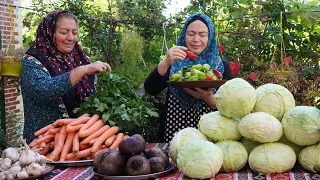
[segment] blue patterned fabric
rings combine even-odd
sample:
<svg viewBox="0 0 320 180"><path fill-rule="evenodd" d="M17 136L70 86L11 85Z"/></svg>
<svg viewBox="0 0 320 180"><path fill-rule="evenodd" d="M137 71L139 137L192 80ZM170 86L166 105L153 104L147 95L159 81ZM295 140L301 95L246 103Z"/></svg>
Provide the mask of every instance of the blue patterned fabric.
<svg viewBox="0 0 320 180"><path fill-rule="evenodd" d="M207 47L199 55L198 59L194 60L187 58L181 61L177 61L172 65L169 78L175 73L182 69L182 67L190 65L202 64L206 63L210 65L212 69L216 69L223 74L224 70L224 65L219 53L216 38L216 34L214 25L212 21L209 17L201 13L197 13L190 16L186 21L182 31L178 39L177 45L186 47L186 41L185 39L188 22L195 18L199 17L205 20L207 23L209 31ZM180 104L182 108L187 108L193 105L196 102L198 109L201 104L201 100L194 97L188 94L182 89L174 88L169 85L169 91L178 99ZM216 89L212 89L213 93L215 93Z"/></svg>

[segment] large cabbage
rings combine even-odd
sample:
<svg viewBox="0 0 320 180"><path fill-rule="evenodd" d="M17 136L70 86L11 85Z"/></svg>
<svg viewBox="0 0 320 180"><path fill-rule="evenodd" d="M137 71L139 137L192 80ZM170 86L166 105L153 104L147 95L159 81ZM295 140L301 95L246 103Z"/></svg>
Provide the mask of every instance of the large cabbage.
<svg viewBox="0 0 320 180"><path fill-rule="evenodd" d="M255 105L253 109L253 112L265 112L272 115L281 121L284 114L286 112L291 108L295 107L295 100L291 92L286 88L280 85L276 84L266 84L261 86L256 89L257 100Z"/></svg>
<svg viewBox="0 0 320 180"><path fill-rule="evenodd" d="M295 164L296 160L296 156L294 150L290 147L284 144L280 143L268 143L260 145L253 149L249 155L249 165L252 170L261 173L265 174L278 173L282 173L291 170Z"/></svg>
<svg viewBox="0 0 320 180"><path fill-rule="evenodd" d="M219 171L222 165L223 161L223 153L220 148L213 143L208 141L202 140L195 140L187 143L182 147L178 154L177 162L177 166L180 171L185 175L191 178L202 179L210 178L215 176Z"/></svg>
<svg viewBox="0 0 320 180"><path fill-rule="evenodd" d="M305 169L310 171L314 173L320 172L320 145L318 144L314 144L316 145L309 146L304 148L299 155L298 160L300 165Z"/></svg>
<svg viewBox="0 0 320 180"><path fill-rule="evenodd" d="M312 145L318 143L320 140L320 110L314 107L304 106L297 106L293 108L292 108L286 112L282 120L282 124L284 129L284 133L289 140L294 143L298 145L303 146Z"/></svg>
<svg viewBox="0 0 320 180"><path fill-rule="evenodd" d="M220 87L214 96L214 99L216 103L217 108L220 113L221 114L229 118L233 117L234 118L240 118L250 113L252 110L256 102L256 92L254 88L246 81L243 79L239 78L235 78L233 79L228 81Z"/></svg>
<svg viewBox="0 0 320 180"><path fill-rule="evenodd" d="M207 140L207 139L198 129L188 127L190 128L185 128L179 131L175 134L173 138L170 142L170 146L169 149L170 155L173 161L176 163L178 153L184 144L190 141L195 140Z"/></svg>
<svg viewBox="0 0 320 180"><path fill-rule="evenodd" d="M281 137L283 133L283 130L282 125L279 120L278 120L273 116L264 112L254 112L256 113L251 113L242 118L239 123L238 126L239 131L241 135L255 141L263 143L268 142L273 142L278 141Z"/></svg>
<svg viewBox="0 0 320 180"><path fill-rule="evenodd" d="M239 170L244 167L247 162L248 158L248 154L246 149L242 143L236 141L226 140L227 141L222 141L215 144L222 150L223 154L223 164L220 170L222 172L235 172Z"/></svg>
<svg viewBox="0 0 320 180"><path fill-rule="evenodd" d="M201 116L200 120L198 124L198 128L200 132L207 136L208 138L214 141L233 140L237 140L241 138L241 135L238 130L238 121L226 117L221 115L218 111L208 113L202 116Z"/></svg>

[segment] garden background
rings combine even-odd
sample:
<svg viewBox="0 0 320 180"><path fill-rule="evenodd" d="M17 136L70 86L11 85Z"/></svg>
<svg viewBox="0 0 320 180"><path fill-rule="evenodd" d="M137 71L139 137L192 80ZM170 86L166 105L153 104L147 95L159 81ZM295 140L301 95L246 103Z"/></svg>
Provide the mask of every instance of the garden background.
<svg viewBox="0 0 320 180"><path fill-rule="evenodd" d="M117 87L121 90L129 85L139 94L144 95L143 87L142 85L147 76L165 56L168 49L174 46L181 30L185 19L190 15L197 12L201 12L211 17L216 26L219 48L222 58L230 62L235 76L243 78L256 87L266 83L273 83L280 84L288 88L294 94L296 105L319 106L320 102L320 3L316 0L311 1L295 0L197 0L184 1L188 4L182 11L177 11L169 17L162 15L169 3L173 4L177 1L153 0L47 0L30 0L30 4L16 7L22 9L22 20L23 46L27 48L35 38L35 31L42 18L49 12L56 9L67 9L73 12L79 19L79 42L92 61L101 60L110 63L114 73L125 77L123 87ZM161 111L164 101L164 92L155 98L145 95L141 106L152 105L155 111ZM150 141L157 141L153 134L157 123L157 117L147 122L146 127L152 127L150 131L145 134ZM134 114L137 109L130 109L130 114ZM104 103L94 102L100 106ZM127 121L133 121L129 117Z"/></svg>

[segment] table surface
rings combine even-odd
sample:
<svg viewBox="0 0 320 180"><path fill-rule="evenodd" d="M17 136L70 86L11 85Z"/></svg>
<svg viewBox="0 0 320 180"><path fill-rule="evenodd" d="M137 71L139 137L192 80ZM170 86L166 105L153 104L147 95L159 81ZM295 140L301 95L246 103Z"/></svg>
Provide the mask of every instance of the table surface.
<svg viewBox="0 0 320 180"><path fill-rule="evenodd" d="M259 173L254 172L250 169L248 165L247 165L238 172L230 173L219 173L211 180L320 180L320 174L315 174L310 172L302 169L297 163L290 172L280 174L262 175L257 174ZM99 179L95 175L93 171L93 166L75 167L60 167L56 166L53 171L39 179L42 180L50 180L48 179L57 180L92 180ZM182 174L176 169L171 173L165 177L157 178L160 180L190 179ZM160 143L152 143L147 145L147 148L152 148L150 147L156 146L160 147L165 150L168 148L168 144Z"/></svg>

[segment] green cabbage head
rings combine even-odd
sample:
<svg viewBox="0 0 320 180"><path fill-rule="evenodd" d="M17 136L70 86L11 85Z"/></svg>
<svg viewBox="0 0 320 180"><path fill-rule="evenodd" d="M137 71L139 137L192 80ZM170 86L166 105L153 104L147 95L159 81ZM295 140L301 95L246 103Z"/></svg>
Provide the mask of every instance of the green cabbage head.
<svg viewBox="0 0 320 180"><path fill-rule="evenodd" d="M320 110L314 107L308 106L297 106L293 108L292 108L286 112L282 120L282 124L284 129L284 133L289 140L294 143L298 145L303 146L312 145L318 143L320 140Z"/></svg>
<svg viewBox="0 0 320 180"><path fill-rule="evenodd" d="M281 173L291 170L294 166L296 161L296 156L294 150L290 147L284 144L280 143L268 143L260 145L253 149L249 155L249 165L252 170L256 172L264 174Z"/></svg>
<svg viewBox="0 0 320 180"><path fill-rule="evenodd" d="M253 109L253 112L265 112L275 117L279 120L281 121L284 114L291 108L295 107L295 100L291 92L286 88L280 85L276 84L266 84L261 86L256 89L257 100L255 105Z"/></svg>
<svg viewBox="0 0 320 180"><path fill-rule="evenodd" d="M227 117L230 118L240 118L250 113L252 110L256 102L256 92L254 88L246 81L243 79L239 78L235 78L233 79L228 81L220 87L214 96L214 99L218 110L222 115Z"/></svg>
<svg viewBox="0 0 320 180"><path fill-rule="evenodd" d="M173 138L170 142L169 152L172 159L176 164L177 160L176 162L178 154L178 153L184 144L190 141L195 140L207 140L207 139L198 129L188 127L190 128L185 128L179 131L175 134Z"/></svg>
<svg viewBox="0 0 320 180"><path fill-rule="evenodd" d="M300 165L305 169L310 171L314 173L320 172L320 145L318 144L314 144L316 145L309 146L304 148L299 155L298 160Z"/></svg>
<svg viewBox="0 0 320 180"><path fill-rule="evenodd" d="M238 140L242 137L238 130L238 121L226 117L221 115L218 111L214 111L216 112L212 112L202 115L198 124L198 128L200 132L207 136L208 138L214 141L233 140Z"/></svg>
<svg viewBox="0 0 320 180"><path fill-rule="evenodd" d="M283 133L283 130L281 122L273 116L267 113L263 112L254 112L256 113L251 113L242 118L239 123L238 126L239 131L241 135L250 139L261 143L272 142L278 141L281 137Z"/></svg>
<svg viewBox="0 0 320 180"><path fill-rule="evenodd" d="M222 150L223 154L223 164L220 170L220 172L235 172L243 168L247 162L248 158L248 154L246 149L242 143L236 141L226 140L227 141L222 141L215 144Z"/></svg>
<svg viewBox="0 0 320 180"><path fill-rule="evenodd" d="M195 140L187 143L182 147L178 154L177 162L177 166L180 171L185 175L191 178L200 179L204 179L214 177L219 171L222 166L223 160L223 152L218 146L211 142L203 140Z"/></svg>

